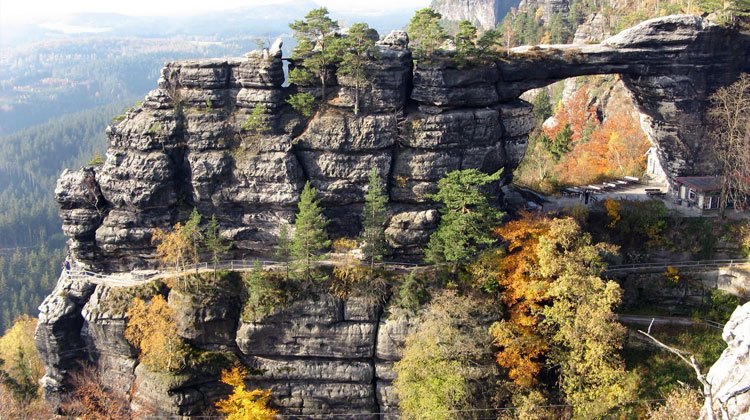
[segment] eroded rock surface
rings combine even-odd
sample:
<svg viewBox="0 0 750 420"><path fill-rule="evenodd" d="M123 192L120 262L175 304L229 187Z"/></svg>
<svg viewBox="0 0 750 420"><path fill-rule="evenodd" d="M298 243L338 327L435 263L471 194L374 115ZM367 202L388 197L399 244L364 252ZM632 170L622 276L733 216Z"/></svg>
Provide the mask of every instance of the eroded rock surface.
<svg viewBox="0 0 750 420"><path fill-rule="evenodd" d="M355 115L353 82L344 78L331 86L325 109L305 119L284 102L296 89L284 86L280 49L253 52L242 58L175 62L165 66L158 87L107 131L109 146L104 166L63 172L55 192L75 262L102 271L122 271L154 265L153 231L185 220L194 206L205 216L215 215L236 256L268 253L276 240L280 226L292 222L303 185L307 180L319 190L335 236L357 234L367 175L374 166L382 174L390 198L387 240L397 255L417 256L438 223L437 206L428 199L438 180L451 170L476 168L489 173L503 168L507 180L522 158L534 118L529 104L517 98L522 92L572 76L617 73L635 97L670 176L698 173L712 166L703 141L703 114L710 92L733 81L741 70L748 70L748 38L695 16L674 16L646 22L596 45L553 46L520 49L496 62L458 67L445 58L414 65L405 32L394 32L381 41L379 59L368 68L370 82L359 90L360 112ZM270 387L284 412L305 414L390 412L396 405L391 385L394 363L411 326L409 318L384 318L378 305L356 300L344 301L326 296L295 303L292 307L255 322L241 322L237 306L206 305L173 291L168 299L179 317L180 334L199 349L232 353L265 374L253 379L255 385ZM91 359L123 393L130 393L135 411L181 416L197 414L227 390L218 385L218 369L172 377L159 376L137 364L134 350L122 337L125 322L122 311L109 311L100 304L108 292L100 286L63 280L42 305L36 340L47 370L43 385L51 401L65 393L68 371L81 359ZM264 111L261 127L248 123L254 110Z"/></svg>
<svg viewBox="0 0 750 420"><path fill-rule="evenodd" d="M271 389L273 402L283 413L300 415L337 414L361 418L364 413L396 413L397 403L392 386L394 363L400 359L406 337L415 327L415 315L384 313L381 305L369 298L354 297L344 300L324 294L297 301L253 322L239 320L242 302L226 296L205 308L196 295L173 289L168 293L168 303L174 312L179 334L197 351L219 351L239 359L254 372L247 382L250 388ZM192 367L178 374L152 372L138 362L138 351L125 338L127 300L113 300L110 287L63 280L56 293L45 301L36 336L37 345L47 368L43 382L46 399L58 405L67 395L71 372L79 368L81 363L93 364L110 390L129 401L136 416L193 416L201 414L229 392L229 388L219 382L220 367L209 365Z"/></svg>
<svg viewBox="0 0 750 420"><path fill-rule="evenodd" d="M735 310L723 331L722 337L728 346L707 373L707 378L712 387L714 398L714 408L716 412L722 412L723 416L720 418L745 419L750 418L750 376L750 303L746 303Z"/></svg>
<svg viewBox="0 0 750 420"><path fill-rule="evenodd" d="M194 206L204 215L216 215L224 237L232 240L236 254L266 253L275 242L280 226L292 222L302 185L308 180L318 190L335 236L357 235L367 175L374 167L387 182L390 204L389 240L396 255L414 255L434 227L422 216L437 206L426 197L436 191L436 182L449 171L474 167L489 173L504 168L507 180L522 158L534 121L529 104L517 98L525 91L573 76L618 73L642 113L642 120L670 176L712 172L715 162L706 146L704 112L710 92L733 81L740 71L748 69L748 37L695 16L671 16L648 21L596 44L521 47L502 60L459 67L447 57L413 63L406 33L397 30L380 41L378 59L367 69L368 81L356 93L353 81L343 77L332 88L327 107L308 120L297 114L285 101L295 88L285 88L280 51L255 51L242 58L175 62L165 65L158 88L149 94L143 104L126 113L120 122L108 128L109 146L105 165L62 174L55 192L74 258L86 266L107 270L126 270L153 264L152 231L184 220ZM264 111L262 127L248 125L249 117L256 108ZM359 97L359 114L353 114L354 100Z"/></svg>

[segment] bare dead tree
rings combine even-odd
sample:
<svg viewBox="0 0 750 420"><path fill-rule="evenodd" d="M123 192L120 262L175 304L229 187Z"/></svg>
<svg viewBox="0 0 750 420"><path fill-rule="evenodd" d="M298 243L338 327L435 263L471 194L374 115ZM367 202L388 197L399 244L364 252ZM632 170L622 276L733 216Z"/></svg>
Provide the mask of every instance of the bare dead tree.
<svg viewBox="0 0 750 420"><path fill-rule="evenodd" d="M637 331L652 340L657 346L666 350L676 355L681 360L693 369L696 375L697 380L700 382L703 388L702 391L704 398L704 408L708 420L716 420L713 407L713 398L712 387L705 374L702 373L694 355L688 353L666 344L657 339L650 334L654 322L653 318L647 332L640 330Z"/></svg>
<svg viewBox="0 0 750 420"><path fill-rule="evenodd" d="M736 82L728 86L718 89L711 97L711 106L708 111L708 118L711 125L711 145L721 167L722 189L720 200L720 210L723 215L727 206L730 202L737 206L744 206L750 194L750 75L742 74Z"/></svg>

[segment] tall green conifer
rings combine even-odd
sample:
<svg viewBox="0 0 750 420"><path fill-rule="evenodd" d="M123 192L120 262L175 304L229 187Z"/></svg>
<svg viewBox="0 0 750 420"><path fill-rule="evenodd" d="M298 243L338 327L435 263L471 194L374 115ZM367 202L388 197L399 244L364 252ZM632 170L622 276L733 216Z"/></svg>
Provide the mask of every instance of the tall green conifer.
<svg viewBox="0 0 750 420"><path fill-rule="evenodd" d="M492 232L492 228L500 219L503 214L490 205L488 196L479 189L483 186L498 180L501 175L501 171L491 174L486 174L476 169L467 169L450 172L438 182L438 192L429 197L442 204L440 222L437 230L430 238L426 252L426 260L434 262L445 262L452 263L454 273L459 265L467 261L476 254L480 246L489 244L495 241Z"/></svg>
<svg viewBox="0 0 750 420"><path fill-rule="evenodd" d="M362 250L364 256L370 267L370 275L372 275L376 261L381 259L387 249L387 245L385 239L385 225L388 219L386 208L388 197L385 191L380 177L376 168L373 168L370 173L367 192L365 196L365 204L363 212L363 229L359 240L363 243Z"/></svg>
<svg viewBox="0 0 750 420"><path fill-rule="evenodd" d="M297 46L293 49L292 57L302 65L302 69L295 69L290 75L292 82L306 84L312 76L318 78L321 84L322 98L324 103L326 96L326 81L329 77L332 65L341 60L337 43L335 39L335 33L339 28L338 23L330 18L326 8L318 8L310 11L303 20L298 20L289 25L292 30L297 41Z"/></svg>
<svg viewBox="0 0 750 420"><path fill-rule="evenodd" d="M320 259L330 246L331 242L328 238L325 228L328 222L323 215L321 206L316 198L317 192L307 181L305 185L298 204L298 213L295 220L295 229L291 246L292 255L296 264L302 272L302 278L308 281L313 280L313 265L316 260Z"/></svg>

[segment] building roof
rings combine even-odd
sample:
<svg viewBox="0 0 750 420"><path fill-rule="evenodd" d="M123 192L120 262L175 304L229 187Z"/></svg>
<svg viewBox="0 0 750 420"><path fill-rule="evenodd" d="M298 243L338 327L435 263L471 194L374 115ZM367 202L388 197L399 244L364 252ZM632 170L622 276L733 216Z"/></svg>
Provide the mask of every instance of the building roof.
<svg viewBox="0 0 750 420"><path fill-rule="evenodd" d="M720 177L716 176L694 176L690 177L676 177L675 180L678 183L686 186L697 191L706 192L720 191L722 187L722 181Z"/></svg>

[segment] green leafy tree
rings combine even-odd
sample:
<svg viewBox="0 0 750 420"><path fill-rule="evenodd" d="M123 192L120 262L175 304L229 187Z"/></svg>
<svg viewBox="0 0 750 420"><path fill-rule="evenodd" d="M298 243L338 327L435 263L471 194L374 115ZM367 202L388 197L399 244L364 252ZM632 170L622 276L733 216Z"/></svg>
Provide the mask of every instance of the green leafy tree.
<svg viewBox="0 0 750 420"><path fill-rule="evenodd" d="M337 74L351 77L355 82L354 114L357 115L359 111L359 96L361 85L366 82L366 69L368 64L372 62L372 57L376 55L375 42L378 34L365 23L355 23L350 28L346 37L340 38L339 47L342 52L341 60Z"/></svg>
<svg viewBox="0 0 750 420"><path fill-rule="evenodd" d="M305 117L309 117L313 115L314 109L315 99L312 94L305 92L301 92L290 96L286 102L291 105L293 109L294 109Z"/></svg>
<svg viewBox="0 0 750 420"><path fill-rule="evenodd" d="M552 280L546 294L552 303L542 309L543 318L542 325L548 329L551 346L548 363L560 368L560 385L565 395L566 401L572 405L574 418L600 418L613 409L635 398L638 385L637 375L627 372L618 351L622 348L625 329L618 323L614 309L620 304L622 291L617 283L603 280L600 276L605 267L601 255L616 252L616 248L607 244L592 244L590 235L584 232L572 218L552 220L547 233L540 238L537 249L539 275Z"/></svg>
<svg viewBox="0 0 750 420"><path fill-rule="evenodd" d="M309 281L313 280L313 265L316 260L320 259L330 246L331 242L328 238L325 228L328 222L324 216L319 202L316 198L317 192L307 181L305 185L298 204L298 211L295 221L295 229L291 245L292 255L296 263L301 269L305 280Z"/></svg>
<svg viewBox="0 0 750 420"><path fill-rule="evenodd" d="M417 10L407 26L407 30L410 40L410 46L414 55L419 59L429 59L434 53L448 37L446 32L440 22L442 15L429 8L425 8Z"/></svg>
<svg viewBox="0 0 750 420"><path fill-rule="evenodd" d="M326 81L329 77L333 65L341 60L336 38L336 32L339 28L338 23L330 18L327 8L318 8L310 11L303 20L297 20L289 25L293 31L297 44L292 53L292 58L301 63L302 68L290 75L293 83L304 83L309 80L309 76L302 75L305 71L319 79L321 86L321 94L323 103L325 103L326 95Z"/></svg>
<svg viewBox="0 0 750 420"><path fill-rule="evenodd" d="M0 339L0 384L4 385L10 390L17 401L25 403L29 403L38 396L39 382L44 372L44 367L38 356L34 343L34 333L38 320L22 314L13 324Z"/></svg>
<svg viewBox="0 0 750 420"><path fill-rule="evenodd" d="M481 187L499 180L502 172L499 171L493 174L486 174L476 169L467 169L450 172L438 182L438 192L429 198L442 204L440 222L437 230L430 238L426 252L426 259L434 263L445 262L452 263L454 274L459 264L465 263L478 252L479 247L493 243L495 239L492 234L492 227L500 220L502 213L490 205L488 197L485 193L481 191Z"/></svg>
<svg viewBox="0 0 750 420"><path fill-rule="evenodd" d="M220 226L215 215L212 215L204 235L204 245L208 252L210 253L213 264L213 271L214 279L216 279L218 262L222 254L226 253L231 247L231 245L225 243L225 241L220 234Z"/></svg>
<svg viewBox="0 0 750 420"><path fill-rule="evenodd" d="M481 394L493 385L487 383L476 368L477 364L491 360L489 336L481 320L489 315L489 308L484 302L464 296L460 296L452 291L444 291L435 297L425 312L420 316L416 331L407 337L401 360L394 365L397 374L394 384L399 401L402 419L452 419L464 418L453 410L467 410L487 408L485 398L476 399L475 394Z"/></svg>
<svg viewBox="0 0 750 420"><path fill-rule="evenodd" d="M380 260L387 249L387 245L385 239L385 225L388 219L386 205L388 202L388 197L386 193L381 179L376 168L373 168L370 172L363 213L363 229L360 238L363 254L370 267L371 276L374 271L376 261Z"/></svg>

